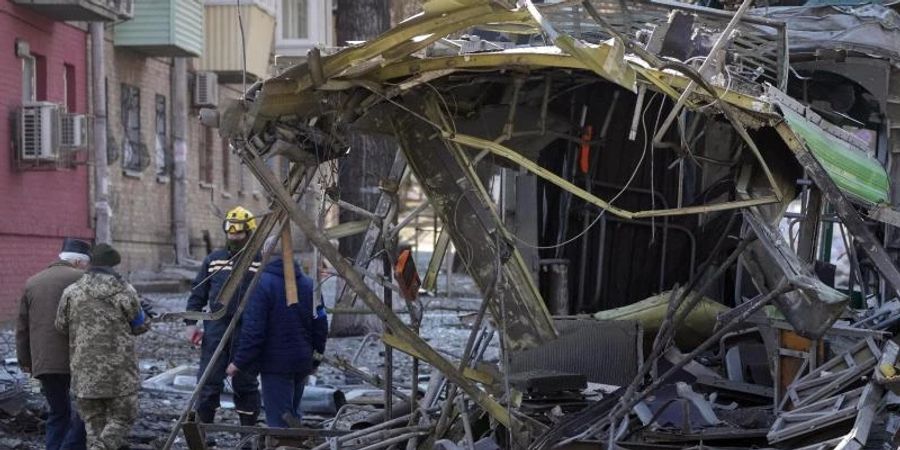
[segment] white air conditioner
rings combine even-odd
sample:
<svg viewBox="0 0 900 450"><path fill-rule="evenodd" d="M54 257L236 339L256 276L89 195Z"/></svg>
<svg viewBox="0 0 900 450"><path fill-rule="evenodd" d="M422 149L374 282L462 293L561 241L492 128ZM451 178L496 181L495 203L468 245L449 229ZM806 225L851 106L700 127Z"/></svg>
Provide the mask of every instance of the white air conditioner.
<svg viewBox="0 0 900 450"><path fill-rule="evenodd" d="M65 114L61 116L60 143L61 147L69 149L77 149L84 148L88 146L87 138L88 132L87 116L83 114Z"/></svg>
<svg viewBox="0 0 900 450"><path fill-rule="evenodd" d="M19 143L18 147L19 155L22 160L54 160L58 158L60 116L59 105L48 102L26 102L21 108L19 116Z"/></svg>
<svg viewBox="0 0 900 450"><path fill-rule="evenodd" d="M119 15L128 17L130 18L134 16L134 4L133 0L114 0L109 3L114 6L116 11Z"/></svg>
<svg viewBox="0 0 900 450"><path fill-rule="evenodd" d="M194 105L199 107L208 106L214 107L218 105L218 86L217 75L213 72L197 72L196 75L194 89Z"/></svg>

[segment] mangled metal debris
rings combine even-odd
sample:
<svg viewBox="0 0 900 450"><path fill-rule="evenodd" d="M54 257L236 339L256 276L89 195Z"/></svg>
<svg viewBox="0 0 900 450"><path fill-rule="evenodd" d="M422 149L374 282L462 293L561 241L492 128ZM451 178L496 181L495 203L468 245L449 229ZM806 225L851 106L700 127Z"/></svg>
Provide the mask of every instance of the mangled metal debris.
<svg viewBox="0 0 900 450"><path fill-rule="evenodd" d="M425 3L423 12L379 37L328 56L311 53L308 61L261 83L219 113L219 128L274 202L247 249L253 255L280 221L294 221L347 283L343 299L355 296L385 324L384 343L430 366L434 376L423 398L408 391L406 416L391 418L392 392L377 426L329 438L328 446L443 448L496 444L505 448L550 448L575 443L613 448L650 444L680 448L707 442L787 448L859 448L867 439L893 363L878 364L885 330L894 331L900 315L891 300L900 293L900 272L870 218L895 226L888 137L873 139L889 114L860 83L821 76L812 64L801 76L790 65L789 24L765 17L746 0L733 12L665 1L506 2L433 0ZM450 242L484 297L462 356L446 357L418 335L416 318L428 313L403 279L398 280L412 319L405 321L363 281L373 260L400 256L392 224L400 208L397 191L405 166L412 172L444 226L423 285L431 286ZM350 132L389 135L400 149L374 212L362 211L365 221L343 229L365 230L364 242L351 262L339 253L317 221L295 201L308 190L300 180L321 162L354 155L345 138ZM275 154L288 157L296 165L288 178L278 177L264 162ZM846 229L846 264L831 256L834 226ZM780 228L792 201L801 203L798 235ZM483 364L482 355L496 333L503 354L498 364ZM837 263L848 265L852 281L845 287L836 283ZM371 376L369 383L393 392L390 369L384 379ZM843 436L818 433L836 424L853 425ZM204 425L186 422L184 434L199 437ZM343 359L325 356L324 361L354 371ZM615 385L599 395L590 383ZM867 314L855 312L866 304L881 306ZM832 85L843 95L828 96Z"/></svg>

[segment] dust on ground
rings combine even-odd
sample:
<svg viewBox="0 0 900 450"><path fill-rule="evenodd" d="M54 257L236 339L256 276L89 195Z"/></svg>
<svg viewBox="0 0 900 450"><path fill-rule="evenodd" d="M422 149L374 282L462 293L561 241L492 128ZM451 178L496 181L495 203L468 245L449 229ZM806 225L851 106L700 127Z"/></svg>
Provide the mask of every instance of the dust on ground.
<svg viewBox="0 0 900 450"><path fill-rule="evenodd" d="M480 302L475 285L469 277L454 275L452 283L454 297L421 297L426 310L420 332L424 339L451 359L457 359L462 353L471 329L460 319L476 311ZM46 406L37 381L23 376L15 365L15 332L9 325L0 334L0 362L7 360L0 368L20 380L26 393L21 417L11 418L0 409L0 449L43 449L43 420L46 416ZM144 380L184 364L197 364L201 352L185 339L183 323L155 323L151 331L137 338L137 348L141 375ZM188 402L189 395L142 389L140 393L140 413L129 439L131 448L135 450L160 448ZM378 339L368 339L355 364L377 374L384 374L384 348ZM329 338L325 354L352 359L364 341L363 337ZM151 303L155 312L182 311L186 302L188 293L176 294L143 294ZM398 386L411 388L412 358L394 350L394 383ZM317 372L317 385L326 385L340 388L350 382L341 371L323 364ZM240 443L240 436L226 433L212 434L219 448L233 448ZM217 415L217 422L238 424L237 416L232 409L221 408ZM486 360L497 361L497 349L492 347L485 356ZM402 319L408 323L408 316L399 304L395 308ZM431 367L421 364L420 374L427 376ZM181 437L173 448L186 448ZM333 304L333 294L326 296L326 304ZM310 417L312 427L321 418Z"/></svg>

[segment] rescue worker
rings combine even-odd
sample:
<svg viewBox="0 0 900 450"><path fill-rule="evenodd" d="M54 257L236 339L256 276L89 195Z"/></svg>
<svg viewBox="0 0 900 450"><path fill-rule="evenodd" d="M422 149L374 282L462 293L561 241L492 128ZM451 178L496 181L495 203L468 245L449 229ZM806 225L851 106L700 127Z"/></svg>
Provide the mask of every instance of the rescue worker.
<svg viewBox="0 0 900 450"><path fill-rule="evenodd" d="M49 407L46 425L46 448L50 450L85 449L85 424L74 410L70 396L69 339L53 326L63 290L82 276L89 263L91 244L77 239L65 238L58 260L27 280L19 306L16 336L17 359L20 369L38 379Z"/></svg>
<svg viewBox="0 0 900 450"><path fill-rule="evenodd" d="M98 244L93 249L90 268L81 278L64 290L54 324L59 331L68 334L71 359L72 387L77 409L86 424L88 449L93 450L116 450L123 445L137 416L138 404L139 376L134 336L147 331L149 324L146 320L137 292L113 269L121 260L119 253L108 244Z"/></svg>
<svg viewBox="0 0 900 450"><path fill-rule="evenodd" d="M232 361L228 368L228 374L236 378L245 373L260 373L262 382L263 403L265 407L266 424L270 427L287 428L289 424L284 415L297 420L301 418L300 404L307 377L318 367L319 362L314 359L314 352L324 353L328 330L328 325L324 307L321 300L313 310L313 281L302 273L297 263L293 261L286 262L278 256L273 255L273 259L263 269L258 285L251 295L244 315L240 339ZM288 306L285 283L284 264L293 264L298 294L298 302ZM276 244L277 239L269 238L263 253L267 255Z"/></svg>
<svg viewBox="0 0 900 450"><path fill-rule="evenodd" d="M253 213L239 206L228 211L223 222L223 230L226 235L226 248L215 250L206 257L193 283L192 291L187 303L187 311L202 311L205 307L214 312L222 309L226 299L219 298L219 293L230 275L239 252L243 249L257 225ZM260 264L258 255L256 255L248 273L230 301L225 315L216 321L204 321L202 331L197 328L196 321L186 320L186 336L193 344L201 346L201 358L198 379L209 364L212 356L223 336L243 295ZM198 420L204 423L212 423L220 403L220 396L223 390L227 364L230 359L233 343L238 342L239 326L227 346L226 351L216 362L206 383L202 386L196 409ZM256 374L247 372L239 375L232 380L235 408L239 416L241 426L252 426L256 424L260 407L260 398ZM207 445L215 445L211 439Z"/></svg>

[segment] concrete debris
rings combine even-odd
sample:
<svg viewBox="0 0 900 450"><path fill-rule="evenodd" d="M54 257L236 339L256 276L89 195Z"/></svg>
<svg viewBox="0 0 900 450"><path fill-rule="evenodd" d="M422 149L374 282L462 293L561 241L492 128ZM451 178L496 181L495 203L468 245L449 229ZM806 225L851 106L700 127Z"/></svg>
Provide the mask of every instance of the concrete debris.
<svg viewBox="0 0 900 450"><path fill-rule="evenodd" d="M318 286L335 316L365 315L381 327L365 338L334 338L319 358L324 384L307 386L300 406L308 415L285 429L198 423L193 416L198 368L154 354L153 375L144 382L143 400L170 407L154 410L168 435L161 447L168 450L182 434L189 449L203 450L205 433L246 434L269 448L433 449L676 448L860 449L900 440L900 368L895 334L900 330L900 222L897 160L900 86L894 47L825 49L789 43L788 32L809 18L773 13L789 22L768 19L755 0L706 2L714 7L662 0L536 2L531 0L429 0L421 13L379 36L324 56L317 49L303 62L259 83L217 112L221 134L272 204L238 258L220 297L231 299L248 271L268 234L292 222L315 250L311 267L327 266L341 288ZM391 170L365 191L373 195L369 209L342 200L333 181L315 174L343 159L372 157L353 142L377 135L391 145ZM187 313L172 307L157 322L164 333L185 319L216 320L227 310ZM465 301L450 297L430 302L443 266L448 292L472 285ZM830 23L857 23L865 8L826 8ZM307 201L329 203L355 218L330 227L328 207L307 207ZM419 239L419 215L432 211L430 243ZM887 6L870 9L885 23L900 23L900 14ZM0 376L0 414L14 389ZM879 29L879 43L900 38L900 28ZM285 158L284 171L272 170L274 158ZM185 275L173 269L166 276L177 281ZM428 268L420 283L416 267ZM150 423L140 433L159 432ZM237 329L239 311L227 332Z"/></svg>

